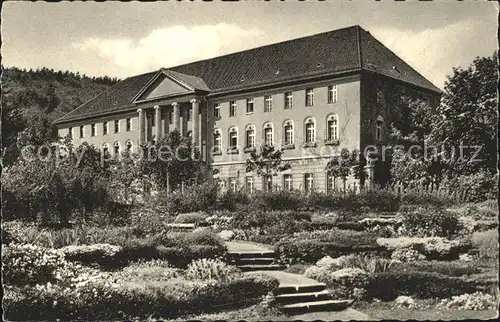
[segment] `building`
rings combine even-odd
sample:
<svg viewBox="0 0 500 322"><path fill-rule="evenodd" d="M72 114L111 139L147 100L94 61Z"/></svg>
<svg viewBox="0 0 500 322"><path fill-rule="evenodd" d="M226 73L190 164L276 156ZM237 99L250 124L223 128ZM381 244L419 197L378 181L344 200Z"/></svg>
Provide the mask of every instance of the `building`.
<svg viewBox="0 0 500 322"><path fill-rule="evenodd" d="M283 160L291 163L291 169L272 179L274 184L284 188L330 190L340 184L325 173L325 167L332 154L343 148L364 150L368 145L383 145L387 127L398 114L393 98L403 92L428 100L432 106L437 106L441 91L362 28L354 26L173 67L127 78L55 121L60 136L71 134L75 144L87 142L115 154L125 149L136 152L139 142L152 141L176 128L184 135L191 135L195 144L213 167L213 176L220 179L229 187L243 186L250 190L266 187L263 179L245 171L245 162L251 151L266 142L285 149Z"/></svg>

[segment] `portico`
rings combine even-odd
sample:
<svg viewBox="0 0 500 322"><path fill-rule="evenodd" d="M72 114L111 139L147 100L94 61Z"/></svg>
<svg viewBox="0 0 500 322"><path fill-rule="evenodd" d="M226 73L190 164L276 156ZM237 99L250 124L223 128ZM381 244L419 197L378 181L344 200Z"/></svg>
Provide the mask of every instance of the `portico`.
<svg viewBox="0 0 500 322"><path fill-rule="evenodd" d="M177 130L184 136L192 136L193 140L193 146L201 151L207 142L207 128L208 118L207 103L205 97L210 91L201 78L196 77L162 69L158 73L136 96L134 103L138 108L137 110L139 122L139 144L154 141L168 134L170 131Z"/></svg>

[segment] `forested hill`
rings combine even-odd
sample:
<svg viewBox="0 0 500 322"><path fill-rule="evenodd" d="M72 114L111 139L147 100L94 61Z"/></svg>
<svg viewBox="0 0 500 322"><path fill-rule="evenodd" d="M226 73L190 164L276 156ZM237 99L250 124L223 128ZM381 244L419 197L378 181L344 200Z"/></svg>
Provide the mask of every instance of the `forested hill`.
<svg viewBox="0 0 500 322"><path fill-rule="evenodd" d="M104 77L90 77L67 71L55 71L51 69L45 68L34 70L23 70L16 68L4 68L2 75L2 86L3 98L2 105L9 109L19 109L23 110L23 115L28 116L33 112L40 111L44 112L48 116L51 121L59 117L75 108L100 92L115 84L118 80L116 78Z"/></svg>
<svg viewBox="0 0 500 322"><path fill-rule="evenodd" d="M15 68L2 68L1 82L2 88L2 121L1 125L2 137L2 153L16 142L20 132L31 132L33 137L52 137L54 131L51 122L72 110L119 81L115 78L106 77L90 77L67 71L56 71L46 68L34 70L26 70Z"/></svg>

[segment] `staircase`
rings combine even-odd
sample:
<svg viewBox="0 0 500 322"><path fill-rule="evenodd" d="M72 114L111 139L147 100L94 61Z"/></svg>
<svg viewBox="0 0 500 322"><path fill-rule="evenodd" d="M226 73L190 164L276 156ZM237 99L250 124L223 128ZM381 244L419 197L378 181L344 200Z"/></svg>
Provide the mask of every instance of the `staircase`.
<svg viewBox="0 0 500 322"><path fill-rule="evenodd" d="M276 255L274 251L245 251L241 252L227 252L231 263L239 268L242 272L255 271L269 271L280 270L284 268L284 267L276 263Z"/></svg>
<svg viewBox="0 0 500 322"><path fill-rule="evenodd" d="M345 309L351 305L353 301L351 300L332 300L329 292L326 288L325 284L318 282L314 284L295 286L280 285L276 299L282 311L291 314L299 314L307 312L322 311L340 311Z"/></svg>
<svg viewBox="0 0 500 322"><path fill-rule="evenodd" d="M340 311L349 307L354 302L351 300L332 300L329 292L326 288L326 285L301 275L282 272L284 267L276 263L276 254L273 250L263 249L260 245L256 245L255 249L251 249L251 244L248 248L234 247L230 247L228 254L230 262L244 272L259 271L267 275L277 278L280 283L276 296L276 300L282 311L289 314L298 314L316 311Z"/></svg>

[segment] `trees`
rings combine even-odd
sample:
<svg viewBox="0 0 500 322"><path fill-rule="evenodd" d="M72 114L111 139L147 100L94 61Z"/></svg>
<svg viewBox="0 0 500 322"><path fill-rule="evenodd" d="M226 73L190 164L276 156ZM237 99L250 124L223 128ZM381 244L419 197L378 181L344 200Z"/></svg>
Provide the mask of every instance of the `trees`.
<svg viewBox="0 0 500 322"><path fill-rule="evenodd" d="M441 104L438 108L436 121L431 132L431 139L434 144L445 148L448 158L444 161L448 166L448 174L472 174L483 168L492 173L496 172L497 160L497 128L498 118L497 111L498 53L496 52L490 57L477 57L467 69L456 68L446 82ZM464 147L461 153L460 146ZM455 154L454 158L449 157Z"/></svg>
<svg viewBox="0 0 500 322"><path fill-rule="evenodd" d="M200 152L192 148L192 138L188 137L182 136L178 130L174 130L165 137L160 138L153 146L142 146L145 152L141 161L141 171L146 175L150 176L159 187L166 189L177 188L184 182L188 184L200 181L201 171L205 162L200 159Z"/></svg>
<svg viewBox="0 0 500 322"><path fill-rule="evenodd" d="M340 155L336 155L331 158L326 167L326 172L334 177L335 179L340 178L343 183L343 190L346 191L346 181L351 174L355 178L360 180L360 185L363 186L366 176L364 168L366 162L362 155L358 150L354 150L351 152L345 148L341 150Z"/></svg>
<svg viewBox="0 0 500 322"><path fill-rule="evenodd" d="M250 158L246 160L246 171L249 172L255 171L257 175L264 178L268 184L267 189L271 190L272 181L267 179L274 177L272 176L277 176L279 172L285 171L291 167L289 163L282 164L282 157L284 149L276 150L274 146L269 145L265 145L261 147L260 155L255 152L251 152Z"/></svg>

